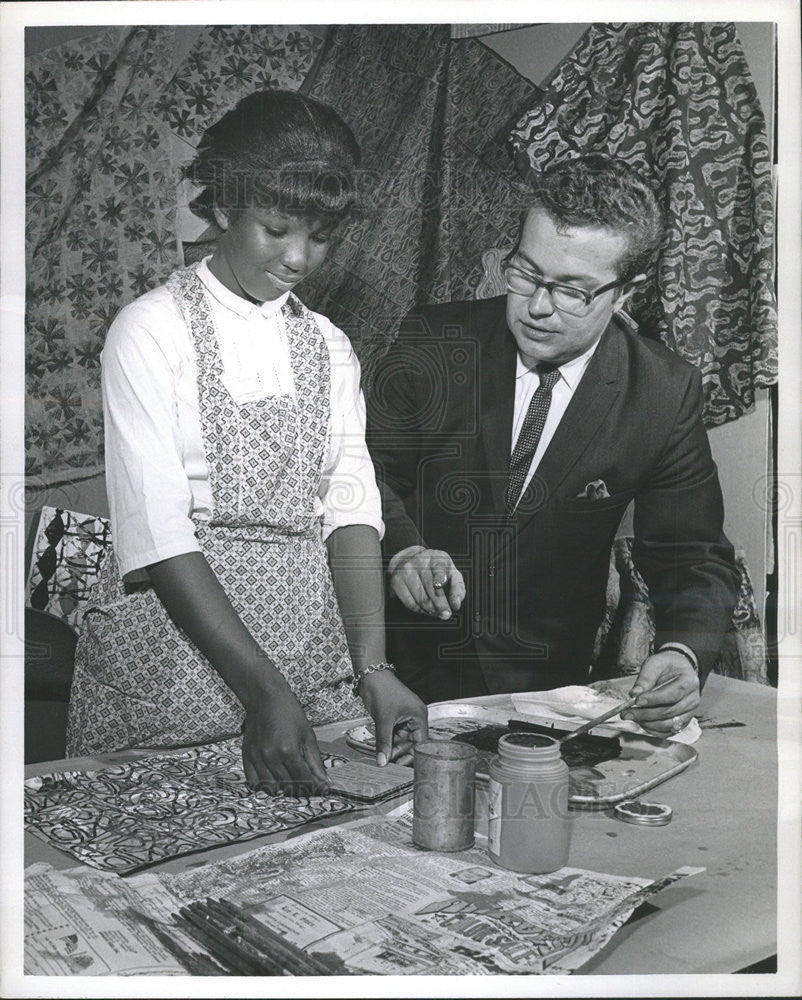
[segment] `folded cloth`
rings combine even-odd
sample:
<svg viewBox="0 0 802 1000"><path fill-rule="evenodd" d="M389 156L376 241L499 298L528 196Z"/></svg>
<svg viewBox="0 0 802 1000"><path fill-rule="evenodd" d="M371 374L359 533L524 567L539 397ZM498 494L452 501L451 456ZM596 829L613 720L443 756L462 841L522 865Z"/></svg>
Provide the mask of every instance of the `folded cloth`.
<svg viewBox="0 0 802 1000"><path fill-rule="evenodd" d="M577 498L595 500L608 498L610 495L604 480L599 479L588 483L583 491L577 495Z"/></svg>
<svg viewBox="0 0 802 1000"><path fill-rule="evenodd" d="M516 712L535 715L542 718L555 719L580 725L602 714L627 700L629 689L632 685L632 678L626 678L626 689L620 689L608 681L601 681L587 686L575 685L544 691L510 694ZM673 741L687 744L696 743L702 732L695 716L678 734L664 737ZM622 731L654 736L632 720L625 720L616 715L605 721L603 725Z"/></svg>

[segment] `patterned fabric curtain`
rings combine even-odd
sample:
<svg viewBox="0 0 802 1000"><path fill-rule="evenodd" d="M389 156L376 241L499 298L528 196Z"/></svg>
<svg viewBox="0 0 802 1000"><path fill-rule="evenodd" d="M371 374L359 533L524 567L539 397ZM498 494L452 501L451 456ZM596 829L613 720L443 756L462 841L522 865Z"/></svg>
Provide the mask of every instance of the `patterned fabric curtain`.
<svg viewBox="0 0 802 1000"><path fill-rule="evenodd" d="M774 384L777 377L777 335L773 243L774 201L770 156L763 114L734 25L729 23L594 24L558 69L542 99L520 121L510 136L522 174L592 151L618 154L644 170L656 182L669 226L653 283L633 301L636 318L648 329L655 329L666 344L701 369L705 387L706 421L710 426L735 419L753 407L755 390Z"/></svg>
<svg viewBox="0 0 802 1000"><path fill-rule="evenodd" d="M352 125L362 146L367 188L365 213L350 225L322 268L306 284L301 297L344 329L356 345L368 382L373 362L385 350L404 314L415 304L473 297L482 276L481 254L492 247L513 244L524 190L513 169L505 145L511 125L541 92L490 50L474 39L451 40L449 25L401 26L343 26L330 29L309 93L336 106Z"/></svg>
<svg viewBox="0 0 802 1000"><path fill-rule="evenodd" d="M456 39L461 38L478 37L525 26L527 25L512 23L475 23L459 23L451 24L451 37Z"/></svg>
<svg viewBox="0 0 802 1000"><path fill-rule="evenodd" d="M119 307L165 279L182 260L176 238L176 213L179 167L189 159L202 130L245 94L262 87L297 88L306 76L322 41L304 27L257 25L198 29L198 39L176 66L176 27L104 28L29 58L26 78L27 154L26 327L27 363L26 451L29 482L50 483L83 477L102 470L102 417L99 358L106 330Z"/></svg>

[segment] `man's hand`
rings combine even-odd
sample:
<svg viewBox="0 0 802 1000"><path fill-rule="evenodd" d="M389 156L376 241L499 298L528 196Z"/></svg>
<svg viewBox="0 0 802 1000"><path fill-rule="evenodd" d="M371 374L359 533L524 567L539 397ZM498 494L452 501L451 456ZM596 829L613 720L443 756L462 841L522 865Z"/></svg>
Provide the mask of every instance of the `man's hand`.
<svg viewBox="0 0 802 1000"><path fill-rule="evenodd" d="M328 794L329 783L314 733L296 697L284 681L276 685L269 695L247 709L243 732L242 757L246 780L250 787L275 795L282 793L298 796L303 795Z"/></svg>
<svg viewBox="0 0 802 1000"><path fill-rule="evenodd" d="M404 606L412 611L443 619L447 619L461 607L466 591L463 577L448 553L419 546L411 546L397 553L389 563L388 574L391 590Z"/></svg>
<svg viewBox="0 0 802 1000"><path fill-rule="evenodd" d="M655 653L644 661L630 694L639 696L636 705L622 714L622 718L633 720L650 733L664 738L674 735L690 721L701 701L699 678L686 657L679 653L667 650ZM651 690L666 683L658 692Z"/></svg>
<svg viewBox="0 0 802 1000"><path fill-rule="evenodd" d="M374 721L376 737L376 758L378 766L384 766L389 759L401 763L410 763L412 746L426 739L428 735L428 713L425 704L388 669L364 675L360 685L360 695Z"/></svg>

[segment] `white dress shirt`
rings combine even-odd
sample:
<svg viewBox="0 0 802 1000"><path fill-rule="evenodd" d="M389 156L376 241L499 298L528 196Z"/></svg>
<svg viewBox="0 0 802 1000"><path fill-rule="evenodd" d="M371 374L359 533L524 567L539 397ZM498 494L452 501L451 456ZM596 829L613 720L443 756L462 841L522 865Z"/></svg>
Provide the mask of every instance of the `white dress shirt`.
<svg viewBox="0 0 802 1000"><path fill-rule="evenodd" d="M143 567L157 561L200 549L191 518L210 519L212 500L199 416L195 345L176 301L162 285L122 309L110 327L102 354L106 473L115 552L122 575L130 580L144 578ZM371 460L365 444L365 404L360 388L360 365L346 336L325 317L314 313L331 359L331 429L316 506L324 539L337 527L366 523L382 534L381 503ZM224 371L224 383L239 401L272 395L296 393L281 309L288 295L256 306L222 286L209 270L206 258L197 271L209 294Z"/></svg>
<svg viewBox="0 0 802 1000"><path fill-rule="evenodd" d="M598 345L598 341L585 352L576 358L559 366L559 378L552 389L551 402L541 436L521 491L523 493L531 480ZM532 396L540 384L537 371L526 366L519 353L517 358L515 386L515 396L512 435L510 450L511 455L523 425Z"/></svg>
<svg viewBox="0 0 802 1000"><path fill-rule="evenodd" d="M598 345L598 341L582 355L558 367L560 377L553 387L550 406L541 436L522 489L522 494L533 476ZM526 367L519 354L517 358L515 398L511 447L511 455L521 430L530 401L540 382L537 370ZM698 659L694 651L684 644L676 642L667 644L687 654L694 668L698 673Z"/></svg>

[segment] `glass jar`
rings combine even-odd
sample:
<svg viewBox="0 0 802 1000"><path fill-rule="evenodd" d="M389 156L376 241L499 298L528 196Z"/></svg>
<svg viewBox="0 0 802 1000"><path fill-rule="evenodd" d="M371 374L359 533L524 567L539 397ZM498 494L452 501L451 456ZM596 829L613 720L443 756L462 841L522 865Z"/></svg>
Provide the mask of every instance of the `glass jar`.
<svg viewBox="0 0 802 1000"><path fill-rule="evenodd" d="M503 735L498 742L498 756L493 759L489 767L488 851L492 860L505 869L531 874L549 873L567 864L571 831L571 820L568 803L568 768L560 755L560 743L555 739L541 734L520 732Z"/></svg>

